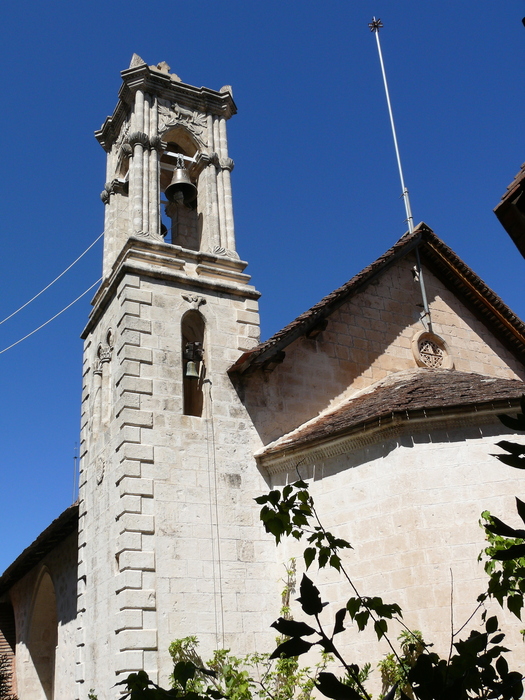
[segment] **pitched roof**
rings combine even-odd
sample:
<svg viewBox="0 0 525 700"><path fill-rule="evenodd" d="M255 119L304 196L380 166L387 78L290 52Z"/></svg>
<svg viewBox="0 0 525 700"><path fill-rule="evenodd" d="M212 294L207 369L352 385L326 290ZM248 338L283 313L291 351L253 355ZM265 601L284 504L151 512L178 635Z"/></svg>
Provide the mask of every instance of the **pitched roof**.
<svg viewBox="0 0 525 700"><path fill-rule="evenodd" d="M525 258L525 162L518 173L508 187L499 204L495 207L494 212L502 225L510 236L521 253Z"/></svg>
<svg viewBox="0 0 525 700"><path fill-rule="evenodd" d="M78 502L69 507L44 530L18 557L4 572L0 578L0 596L7 591L41 561L56 546L77 529L78 525Z"/></svg>
<svg viewBox="0 0 525 700"><path fill-rule="evenodd" d="M316 331L331 313L364 288L376 277L417 247L422 261L506 346L520 361L525 363L525 325L510 309L450 248L443 243L426 224L422 223L410 234L405 234L394 246L342 286L324 298L266 341L243 354L228 371L241 374L267 364L282 354L285 348L299 337Z"/></svg>
<svg viewBox="0 0 525 700"><path fill-rule="evenodd" d="M518 406L520 398L525 392L525 382L518 380L503 379L454 370L418 368L393 374L347 400L336 408L325 412L267 446L258 456L259 460L276 455L337 440L343 436L357 435L390 428L403 422L440 419L452 415L457 419L458 415L505 412Z"/></svg>

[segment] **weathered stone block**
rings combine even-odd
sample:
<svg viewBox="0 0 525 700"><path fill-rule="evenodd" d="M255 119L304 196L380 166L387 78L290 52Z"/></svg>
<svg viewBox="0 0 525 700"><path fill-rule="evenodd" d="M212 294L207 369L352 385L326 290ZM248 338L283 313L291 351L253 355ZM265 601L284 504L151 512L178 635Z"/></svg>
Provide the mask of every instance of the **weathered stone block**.
<svg viewBox="0 0 525 700"><path fill-rule="evenodd" d="M154 590L141 590L123 589L117 596L117 605L119 610L136 608L145 609L155 609L156 605L156 598Z"/></svg>

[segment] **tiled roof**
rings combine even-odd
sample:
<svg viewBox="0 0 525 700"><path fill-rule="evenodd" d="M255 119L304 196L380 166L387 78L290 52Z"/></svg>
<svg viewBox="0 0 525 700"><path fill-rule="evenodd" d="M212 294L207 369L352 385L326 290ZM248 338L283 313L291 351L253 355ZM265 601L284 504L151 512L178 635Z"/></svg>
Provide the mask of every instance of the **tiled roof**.
<svg viewBox="0 0 525 700"><path fill-rule="evenodd" d="M33 568L55 547L78 528L78 504L76 503L69 507L42 532L31 545L29 545L5 571L0 578L0 596L7 591Z"/></svg>
<svg viewBox="0 0 525 700"><path fill-rule="evenodd" d="M520 361L525 362L525 325L495 293L446 245L422 222L411 234L406 234L388 251L342 286L324 298L266 341L243 354L229 370L240 374L263 366L300 336L310 334L332 313L351 297L363 289L376 277L397 261L418 247L421 259L425 264L514 354Z"/></svg>
<svg viewBox="0 0 525 700"><path fill-rule="evenodd" d="M299 446L327 441L352 432L363 432L370 428L387 425L395 421L438 417L450 413L474 413L480 411L493 411L504 412L517 406L520 398L525 392L525 382L518 380L502 379L453 370L429 369L422 368L393 374L345 402L335 409L324 413L269 445L259 456L265 456L285 451Z"/></svg>
<svg viewBox="0 0 525 700"><path fill-rule="evenodd" d="M494 211L500 222L510 236L521 253L525 258L525 162L518 173L508 187L499 204L495 207Z"/></svg>

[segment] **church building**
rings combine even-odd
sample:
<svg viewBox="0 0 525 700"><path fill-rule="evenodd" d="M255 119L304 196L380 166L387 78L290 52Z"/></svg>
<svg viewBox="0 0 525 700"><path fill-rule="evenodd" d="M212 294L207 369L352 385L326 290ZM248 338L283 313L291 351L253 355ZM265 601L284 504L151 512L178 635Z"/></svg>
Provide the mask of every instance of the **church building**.
<svg viewBox="0 0 525 700"><path fill-rule="evenodd" d="M204 657L218 647L237 653L273 651L272 621L278 617L284 563L301 553L294 542L274 543L261 526L254 497L301 477L308 480L324 525L354 544L344 558L362 592L400 603L407 626L422 630L438 651L449 650L452 571L455 619L465 621L484 587L483 567L476 561L484 540L477 520L484 509L506 518L525 483L523 477L494 459L495 444L510 432L497 420L497 413L516 412L525 389L525 326L485 283L424 223L400 239L382 256L265 342L259 340L258 293L236 251L226 122L237 112L230 86L215 90L187 85L163 63L151 67L135 54L123 77L117 105L95 136L107 154L106 182L101 197L105 207L103 277L83 334L84 346L79 500L56 519L0 577L0 651L12 661L12 688L21 700L87 700L91 692L100 700L119 697L115 683L141 668L165 686L172 669L167 647L175 639L197 634ZM384 651L368 633L359 634L349 623L343 646L351 661L376 663ZM335 573L320 572L323 595L335 605L352 595ZM519 644L519 624L513 624L507 645Z"/></svg>

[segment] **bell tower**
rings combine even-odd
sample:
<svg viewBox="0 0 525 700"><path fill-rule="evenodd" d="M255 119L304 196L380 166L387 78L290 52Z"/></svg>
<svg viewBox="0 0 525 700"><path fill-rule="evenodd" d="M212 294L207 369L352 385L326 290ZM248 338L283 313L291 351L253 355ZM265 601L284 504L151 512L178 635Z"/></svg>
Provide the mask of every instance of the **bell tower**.
<svg viewBox="0 0 525 700"><path fill-rule="evenodd" d="M103 281L92 302L94 306L83 334L84 348L80 492L77 679L81 700L93 689L100 700L112 697L114 682L144 668L153 679L166 684L172 669L167 649L173 639L198 634L204 655L220 646L253 651L257 636L266 634L274 611L275 551L259 527L254 499L266 486L252 459L261 442L227 372L241 353L259 342L258 296L236 251L230 177L234 162L228 156L226 122L237 111L229 86L216 91L183 83L164 62L150 67L135 54L128 69L123 72L117 107L95 135L107 154L106 184L101 196L105 209Z"/></svg>

